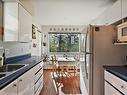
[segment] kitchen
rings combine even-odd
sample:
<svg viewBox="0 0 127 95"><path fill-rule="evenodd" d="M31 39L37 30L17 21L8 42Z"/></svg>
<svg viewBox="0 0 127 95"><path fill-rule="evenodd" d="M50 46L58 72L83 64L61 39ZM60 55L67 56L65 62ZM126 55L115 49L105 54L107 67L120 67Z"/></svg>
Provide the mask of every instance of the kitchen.
<svg viewBox="0 0 127 95"><path fill-rule="evenodd" d="M0 40L1 38L0 45L0 95L70 95L78 95L126 95L127 93L127 73L126 75L127 70L126 65L127 57L127 39L126 32L127 22L127 6L126 8L127 0L97 0L93 1L83 0L62 0L60 1L56 0L50 1L52 0L0 0Z"/></svg>

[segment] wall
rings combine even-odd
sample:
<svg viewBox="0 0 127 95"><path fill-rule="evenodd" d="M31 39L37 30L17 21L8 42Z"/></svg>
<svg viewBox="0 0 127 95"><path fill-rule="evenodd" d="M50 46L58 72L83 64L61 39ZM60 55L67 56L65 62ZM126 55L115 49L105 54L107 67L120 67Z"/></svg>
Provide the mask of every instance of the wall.
<svg viewBox="0 0 127 95"><path fill-rule="evenodd" d="M67 28L71 28L71 29L75 28L79 28L79 29L78 33L79 31L80 33L84 31L82 30L87 27L86 26L80 25L43 25L42 28L42 33L43 37L42 38L42 42L46 42L46 46L42 46L43 50L42 49L43 54L47 54L48 55L52 53L49 53L49 48L48 41L49 43L48 36L48 32L58 32L58 31L57 29L60 28L58 29L65 28L63 29ZM52 30L54 31L50 31L50 28L54 29L55 28L56 28L56 31ZM67 31L59 31L60 32L69 32ZM58 56L60 54L61 56L61 53L57 53ZM73 32L77 32L77 31L70 31ZM46 37L43 36L47 35L46 36ZM62 54L63 56L63 53ZM69 54L69 53L68 52L68 54Z"/></svg>

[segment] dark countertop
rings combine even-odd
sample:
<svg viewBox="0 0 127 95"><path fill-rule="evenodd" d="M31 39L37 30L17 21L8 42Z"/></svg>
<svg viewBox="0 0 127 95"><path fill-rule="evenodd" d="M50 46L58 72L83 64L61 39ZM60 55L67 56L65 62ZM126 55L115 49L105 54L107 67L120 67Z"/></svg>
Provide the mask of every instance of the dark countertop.
<svg viewBox="0 0 127 95"><path fill-rule="evenodd" d="M127 66L104 66L104 67L107 71L111 73L124 80L127 81Z"/></svg>
<svg viewBox="0 0 127 95"><path fill-rule="evenodd" d="M42 58L41 57L33 56L32 57L25 59L21 61L19 61L15 63L10 63L13 64L29 64L27 66L11 74L10 74L4 78L0 79L0 89L4 88L4 87L19 77L27 71L34 67L35 66L42 61Z"/></svg>

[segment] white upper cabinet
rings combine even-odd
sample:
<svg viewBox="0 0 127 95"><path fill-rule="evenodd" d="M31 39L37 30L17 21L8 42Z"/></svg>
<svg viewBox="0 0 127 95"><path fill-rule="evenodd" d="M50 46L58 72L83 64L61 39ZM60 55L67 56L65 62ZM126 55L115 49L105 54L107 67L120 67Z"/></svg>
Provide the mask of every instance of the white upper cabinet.
<svg viewBox="0 0 127 95"><path fill-rule="evenodd" d="M121 0L117 0L119 1L115 1L117 2L115 3L114 4L111 8L108 9L107 14L107 19L108 21L107 20L108 24L111 24L115 22L120 20L122 16L121 12L122 14L121 9Z"/></svg>
<svg viewBox="0 0 127 95"><path fill-rule="evenodd" d="M123 3L123 10L122 8L121 0L117 0L114 4L103 12L99 17L95 19L94 23L97 24L103 24L101 25L106 24L110 24L114 23L118 21L122 18L122 16L123 14L126 18L127 16L127 5L126 7L127 3L127 0L123 0L124 2ZM122 10L124 11L122 15ZM126 1L126 5L125 3Z"/></svg>
<svg viewBox="0 0 127 95"><path fill-rule="evenodd" d="M4 3L4 41L18 41L18 3L11 2L13 3L9 2L5 2L7 3Z"/></svg>
<svg viewBox="0 0 127 95"><path fill-rule="evenodd" d="M122 0L122 18L127 17L127 0Z"/></svg>
<svg viewBox="0 0 127 95"><path fill-rule="evenodd" d="M28 12L22 7L23 6L19 4L19 32L20 38L19 36L19 41L24 42L30 42L32 39L32 17L29 12Z"/></svg>
<svg viewBox="0 0 127 95"><path fill-rule="evenodd" d="M13 41L26 42L30 42L32 38L31 33L32 35L32 16L30 14L22 5L17 2L5 2L4 5L4 41Z"/></svg>

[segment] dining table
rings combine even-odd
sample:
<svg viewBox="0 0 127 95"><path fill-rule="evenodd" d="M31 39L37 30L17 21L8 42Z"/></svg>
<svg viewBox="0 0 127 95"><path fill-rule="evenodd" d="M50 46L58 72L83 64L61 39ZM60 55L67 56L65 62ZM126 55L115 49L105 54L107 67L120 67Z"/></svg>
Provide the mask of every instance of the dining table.
<svg viewBox="0 0 127 95"><path fill-rule="evenodd" d="M73 57L66 57L68 58L64 57L59 57L57 58L58 64L58 66L75 66L76 64L76 59Z"/></svg>

